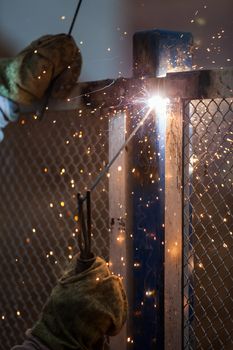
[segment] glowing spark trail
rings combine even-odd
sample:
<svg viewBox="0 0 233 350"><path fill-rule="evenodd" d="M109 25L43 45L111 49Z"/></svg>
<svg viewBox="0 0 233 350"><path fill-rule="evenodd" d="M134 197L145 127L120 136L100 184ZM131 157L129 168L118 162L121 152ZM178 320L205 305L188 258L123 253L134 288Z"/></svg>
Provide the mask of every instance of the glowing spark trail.
<svg viewBox="0 0 233 350"><path fill-rule="evenodd" d="M112 165L124 149L139 129L144 123L152 111L153 108L149 108L145 115L135 128L128 138L122 145L119 149L118 151L108 164L105 167L96 179L92 186L91 185L90 191L93 191L94 189L98 184L104 175L105 174L106 174ZM85 197L84 196L83 201L87 198Z"/></svg>

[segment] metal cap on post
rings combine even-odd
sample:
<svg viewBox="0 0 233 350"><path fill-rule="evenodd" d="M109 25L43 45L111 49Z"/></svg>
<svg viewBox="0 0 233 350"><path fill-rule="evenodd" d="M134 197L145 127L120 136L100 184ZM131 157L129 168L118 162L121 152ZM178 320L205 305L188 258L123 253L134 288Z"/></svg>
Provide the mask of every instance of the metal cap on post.
<svg viewBox="0 0 233 350"><path fill-rule="evenodd" d="M172 72L177 72L192 69L192 56L193 38L191 33L185 32L170 31L154 29L154 30L135 32L133 39L133 71L134 77L152 77L154 76L159 77L166 76L167 73Z"/></svg>
<svg viewBox="0 0 233 350"><path fill-rule="evenodd" d="M166 231L164 233L165 213L165 165L166 115L159 116L160 112L156 112L156 118L150 118L149 124L145 123L140 136L142 141L146 135L147 142L150 146L150 152L143 151L143 163L138 155L140 153L138 140L133 140L128 153L129 162L133 168L138 169L139 176L130 180L130 193L134 193L132 204L134 244L134 260L139 267L134 270L134 285L135 291L133 305L134 310L133 317L133 328L134 350L146 349L150 350L154 349L163 350L166 345L164 333L164 302L165 298L164 289L165 274L164 269L165 254L164 246ZM144 31L135 33L133 40L133 57L134 61L133 70L135 78L158 77L166 76L167 72L177 72L191 69L192 63L191 51L193 40L190 33L168 31L156 30ZM158 172L155 181L148 181L148 169L145 169L145 163ZM149 155L155 154L152 161ZM133 121L129 121L129 130ZM181 344L181 336L178 340Z"/></svg>

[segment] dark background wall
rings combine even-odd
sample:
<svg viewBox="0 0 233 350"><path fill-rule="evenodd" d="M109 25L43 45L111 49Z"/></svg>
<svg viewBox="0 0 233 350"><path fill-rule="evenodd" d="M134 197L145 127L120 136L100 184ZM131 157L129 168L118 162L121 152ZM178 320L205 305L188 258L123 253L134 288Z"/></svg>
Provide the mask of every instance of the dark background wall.
<svg viewBox="0 0 233 350"><path fill-rule="evenodd" d="M233 5L232 0L224 0L220 2L216 0L198 0L192 1L178 0L84 0L78 19L73 31L73 35L81 49L84 60L81 80L92 80L122 76L131 76L132 58L132 36L135 31L155 28L184 31L192 31L195 40L194 61L194 68L217 68L232 65L233 55L233 22L232 15ZM0 57L11 56L15 54L33 40L38 37L45 34L53 34L68 31L78 0L17 0L0 0Z"/></svg>

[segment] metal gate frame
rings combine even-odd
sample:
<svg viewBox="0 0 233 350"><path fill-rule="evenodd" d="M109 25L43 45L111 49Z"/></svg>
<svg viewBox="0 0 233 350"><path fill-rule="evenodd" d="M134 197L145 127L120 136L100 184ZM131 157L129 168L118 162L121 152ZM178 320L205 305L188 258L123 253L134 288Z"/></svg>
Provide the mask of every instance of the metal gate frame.
<svg viewBox="0 0 233 350"><path fill-rule="evenodd" d="M136 72L134 78L101 81L78 84L72 93L70 103L65 105L56 100L53 106L56 110L61 107L71 109L77 104L72 103L72 96L81 95L80 106L90 106L95 109L100 107L110 115L110 141L109 150L110 158L120 146L133 126L128 122L132 109L127 107L130 101L133 105L137 104L135 97L146 91L148 96L159 95L169 99L169 106L166 117L166 127L164 136L166 141L164 170L160 176L165 176L164 183L164 202L160 202L161 208L159 220L164 220L164 232L159 236L164 248L158 252L161 259L159 265L152 265L158 271L163 271L160 287L160 301L163 305L157 312L157 316L160 320L156 329L138 335L134 335L135 324L140 329L146 329L149 318L153 324L153 310L147 311L139 323L135 323L134 294L135 278L139 281L140 288L137 293L144 293L143 281L144 275L139 276L131 273L135 270L135 254L131 233L138 235L135 229L134 205L140 197L139 192L134 200L130 200L132 187L129 183L129 173L131 162L138 150L132 146L127 149L113 166L110 175L110 194L111 202L110 207L111 217L117 224L112 227L112 237L110 243L110 261L114 272L123 276L130 300L129 319L121 334L112 340L111 349L115 350L128 348L137 350L145 347L149 350L155 349L178 350L183 349L183 293L182 289L183 279L183 149L183 133L184 101L196 99L217 98L226 98L233 97L233 69L190 71L190 50L192 38L176 32L159 32L156 37L154 31L148 31L143 34L149 35L146 46L144 38L139 38L139 43L134 41L134 45L142 46L140 61L134 57L134 66L146 74L138 77ZM176 71L178 73L168 73L163 77L155 77L155 72L161 72L158 67L162 68L162 73ZM170 42L167 38L173 34L181 40ZM155 333L161 336L160 343L154 343ZM177 60L183 47L183 56ZM156 212L152 211L151 215L152 221ZM119 231L121 235L121 244L119 245ZM118 166L122 166L122 172L118 171ZM164 54L160 53L164 48ZM119 255L122 259L119 263ZM119 127L121 131L119 138Z"/></svg>
<svg viewBox="0 0 233 350"><path fill-rule="evenodd" d="M127 121L130 111L127 107L130 101L131 105L140 104L135 100L135 96L140 96L142 91L147 91L149 97L156 93L170 100L166 114L165 149L164 179L164 196L161 203L161 209L159 220L164 217L163 229L159 235L160 240L163 244L163 248L159 250L161 258L157 265L153 264L153 268L161 273L161 284L158 289L159 301L163 304L159 310L155 311L148 308L138 324L144 330L143 334L133 335L135 309L133 310L134 301L130 298L130 316L131 320L123 330L119 337L112 341L111 349L116 350L129 348L150 350L155 348L162 349L180 350L183 346L183 295L182 291L183 265L182 257L183 251L183 136L184 100L211 98L233 98L233 69L169 73L164 77L157 77L162 73L190 69L190 36L184 36L184 33L169 33L164 35L163 31L150 31L149 37L140 39L141 51L135 51L135 60L134 64L135 74L134 78L82 83L78 84L71 94L69 104L56 100L51 103L50 109L54 111L61 110L75 110L78 101L76 96L80 96L80 108L100 109L111 115L109 127L109 159L125 139L132 126ZM111 169L109 186L111 199L110 208L110 217L112 221L110 247L110 262L114 272L120 274L124 278L129 295L132 295L132 284L135 280L135 276L139 279L139 293L145 296L143 274L139 275L133 275L135 252L130 235L134 230L134 225L137 218L133 218L134 204L129 199L132 188L127 184L130 162L136 155L137 151L135 147L125 151ZM140 237L141 227L139 232L135 231L136 239ZM150 335L146 329L148 321L150 325ZM138 60L137 52L141 52L141 60ZM157 215L152 209L150 217ZM147 294L154 297L154 290L152 294ZM185 52L180 49L186 47ZM151 249L156 249L153 244ZM75 103L71 100L75 97ZM138 186L137 180L134 186ZM115 244L120 240L121 244ZM119 127L121 130L119 138ZM139 198L134 199L135 203ZM156 321L152 320L156 316Z"/></svg>
<svg viewBox="0 0 233 350"><path fill-rule="evenodd" d="M150 75L158 69L159 61L155 48L160 46L153 41L154 33L151 33L149 43L142 40L141 61L134 61L140 72L146 72L145 76L134 79L121 79L116 82L105 95L95 101L89 95L88 100L96 106L101 102L106 106L116 105L120 101L133 101L135 95L139 95L142 90L147 92L148 96L158 94L170 100L166 116L166 124L165 137L166 141L165 152L165 206L161 203L164 215L164 261L164 289L163 296L164 308L160 309L161 324L164 334L162 342L156 348L156 344L148 343L148 337L153 338L153 334L139 335L139 345L135 342L133 346L131 337L132 331L128 330L127 335L130 343L129 348L139 349L143 346L147 349L164 349L179 350L183 348L183 241L183 183L184 179L183 158L184 110L184 101L198 99L233 98L233 69L193 71L189 71L174 73L168 73L166 77L154 78ZM106 85L106 81L93 84L93 89L100 89ZM127 163L137 151L130 149L131 153L127 155ZM147 327L147 319L145 316L141 323L141 327ZM128 210L128 218L133 217L132 206ZM188 66L181 66L176 70L188 70ZM177 54L172 55L168 49L168 53L176 62ZM189 55L187 40L185 54ZM176 46L179 52L179 42ZM83 92L87 91L85 85ZM157 271L160 266L156 266ZM139 277L135 275L134 279ZM127 177L127 170L125 176Z"/></svg>

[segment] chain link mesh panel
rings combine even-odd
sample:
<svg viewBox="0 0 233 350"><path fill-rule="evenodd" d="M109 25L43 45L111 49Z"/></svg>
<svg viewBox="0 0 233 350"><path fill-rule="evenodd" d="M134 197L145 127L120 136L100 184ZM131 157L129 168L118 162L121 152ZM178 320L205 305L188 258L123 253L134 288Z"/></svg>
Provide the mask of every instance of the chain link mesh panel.
<svg viewBox="0 0 233 350"><path fill-rule="evenodd" d="M108 160L108 119L97 114L98 112L86 114L79 111L53 112L47 114L43 121L39 121L27 116L21 119L19 124L12 125L6 129L4 141L0 145L0 158L1 162L0 175L0 257L1 261L0 272L1 283L0 288L0 314L1 320L0 349L5 350L23 341L25 330L33 325L56 280L69 260L78 250L77 246L76 197L77 191L83 193L89 187ZM93 251L108 260L109 247L108 186L106 176L94 191L92 197L93 235Z"/></svg>
<svg viewBox="0 0 233 350"><path fill-rule="evenodd" d="M233 308L233 228L232 209L233 205L232 190L233 170L232 151L233 133L232 126L233 108L232 99L216 99L214 100L198 100L188 101L185 107L184 152L184 244L183 248L184 270L184 349L223 349L227 350L233 349L233 321L232 316Z"/></svg>

